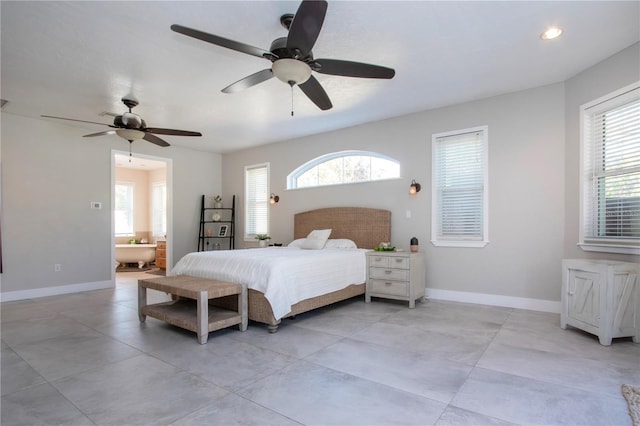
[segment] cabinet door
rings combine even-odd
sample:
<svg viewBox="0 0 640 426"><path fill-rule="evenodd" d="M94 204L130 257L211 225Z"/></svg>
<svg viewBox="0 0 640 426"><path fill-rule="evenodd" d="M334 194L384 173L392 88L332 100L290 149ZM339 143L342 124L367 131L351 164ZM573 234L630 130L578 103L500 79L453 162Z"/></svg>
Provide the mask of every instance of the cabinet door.
<svg viewBox="0 0 640 426"><path fill-rule="evenodd" d="M600 286L601 274L573 269L569 271L569 279L567 291L568 303L568 317L573 318L598 328L600 316Z"/></svg>

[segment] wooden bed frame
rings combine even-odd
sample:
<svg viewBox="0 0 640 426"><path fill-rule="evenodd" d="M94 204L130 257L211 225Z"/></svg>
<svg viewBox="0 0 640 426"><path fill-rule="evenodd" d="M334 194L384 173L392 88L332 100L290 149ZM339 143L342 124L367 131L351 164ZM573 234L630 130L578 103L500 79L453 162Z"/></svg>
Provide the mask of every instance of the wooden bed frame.
<svg viewBox="0 0 640 426"><path fill-rule="evenodd" d="M381 242L390 241L391 233L391 212L387 210L356 207L337 207L320 209L294 214L294 239L305 238L313 229L332 229L330 239L344 238L353 240L359 248L373 249ZM344 289L301 301L292 306L292 309L284 318L300 314L304 312L354 297L365 293L365 283L354 283ZM267 324L270 333L276 332L281 321L274 318L270 304L261 292L249 288L248 295L248 312L250 320Z"/></svg>

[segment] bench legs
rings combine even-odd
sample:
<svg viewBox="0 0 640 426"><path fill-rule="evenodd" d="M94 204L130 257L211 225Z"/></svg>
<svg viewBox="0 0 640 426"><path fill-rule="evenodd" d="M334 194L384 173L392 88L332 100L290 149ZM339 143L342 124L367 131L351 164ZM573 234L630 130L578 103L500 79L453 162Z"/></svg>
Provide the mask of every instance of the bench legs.
<svg viewBox="0 0 640 426"><path fill-rule="evenodd" d="M197 333L198 337L199 344L206 344L208 339L208 329L209 325L208 316L208 291L198 291L197 306L197 319L198 329Z"/></svg>
<svg viewBox="0 0 640 426"><path fill-rule="evenodd" d="M145 322L147 316L142 314L142 308L147 305L147 290L144 286L138 285L138 314L140 322Z"/></svg>
<svg viewBox="0 0 640 426"><path fill-rule="evenodd" d="M238 309L241 316L241 322L239 326L240 331L246 331L248 326L248 300L247 293L248 291L246 286L242 284L242 290L238 297Z"/></svg>

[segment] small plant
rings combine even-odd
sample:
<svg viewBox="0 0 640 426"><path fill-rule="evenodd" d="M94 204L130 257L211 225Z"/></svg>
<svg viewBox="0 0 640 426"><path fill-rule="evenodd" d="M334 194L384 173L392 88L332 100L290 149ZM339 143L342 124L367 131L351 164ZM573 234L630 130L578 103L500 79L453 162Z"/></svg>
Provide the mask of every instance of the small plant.
<svg viewBox="0 0 640 426"><path fill-rule="evenodd" d="M272 238L267 234L256 234L255 237L255 239L262 241L263 240L269 240Z"/></svg>
<svg viewBox="0 0 640 426"><path fill-rule="evenodd" d="M220 195L216 195L213 199L214 202L217 203L222 202L222 197Z"/></svg>

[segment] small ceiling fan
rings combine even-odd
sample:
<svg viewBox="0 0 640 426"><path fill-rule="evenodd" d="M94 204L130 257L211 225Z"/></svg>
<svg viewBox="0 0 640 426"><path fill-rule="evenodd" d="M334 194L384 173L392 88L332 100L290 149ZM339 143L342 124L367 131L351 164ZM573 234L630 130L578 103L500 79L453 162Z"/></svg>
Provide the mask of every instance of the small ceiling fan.
<svg viewBox="0 0 640 426"><path fill-rule="evenodd" d="M271 44L269 51L239 42L197 30L174 24L170 27L175 32L239 52L267 59L272 62L272 68L265 69L244 78L222 89L223 93L234 93L261 83L275 76L292 87L297 84L305 95L322 110L327 110L333 107L327 94L316 78L312 75L312 71L331 75L382 79L392 79L396 73L393 69L377 65L333 59L314 59L312 49L318 37L323 24L327 8L327 2L323 0L303 0L295 14L281 15L280 22L289 32L288 36L274 40Z"/></svg>
<svg viewBox="0 0 640 426"><path fill-rule="evenodd" d="M132 97L125 97L121 100L129 110L121 115L116 115L112 125L103 123L60 117L46 115L42 115L42 117L108 126L114 129L101 132L84 135L84 137L92 137L115 134L131 143L135 140L142 139L162 147L170 146L171 145L155 134L165 135L182 136L203 136L200 132L151 127L147 127L145 121L138 115L131 111L134 107L138 105L138 101Z"/></svg>

